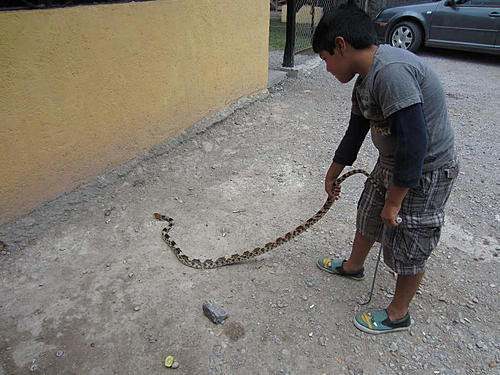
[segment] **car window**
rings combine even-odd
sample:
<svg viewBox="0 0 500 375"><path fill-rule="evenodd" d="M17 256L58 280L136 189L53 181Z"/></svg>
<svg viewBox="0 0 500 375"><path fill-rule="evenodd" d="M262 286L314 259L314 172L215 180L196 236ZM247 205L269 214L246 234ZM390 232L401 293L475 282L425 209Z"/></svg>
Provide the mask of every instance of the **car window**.
<svg viewBox="0 0 500 375"><path fill-rule="evenodd" d="M471 0L467 2L470 6L492 7L500 7L500 0Z"/></svg>

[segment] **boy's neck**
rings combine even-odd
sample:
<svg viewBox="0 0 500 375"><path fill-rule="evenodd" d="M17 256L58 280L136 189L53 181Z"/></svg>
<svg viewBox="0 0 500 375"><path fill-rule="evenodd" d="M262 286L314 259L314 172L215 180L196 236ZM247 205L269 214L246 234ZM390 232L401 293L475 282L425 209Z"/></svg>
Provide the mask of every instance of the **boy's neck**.
<svg viewBox="0 0 500 375"><path fill-rule="evenodd" d="M378 49L378 46L374 45L369 47L361 50L356 50L356 69L358 74L363 78L367 75L370 70L372 66L374 57Z"/></svg>

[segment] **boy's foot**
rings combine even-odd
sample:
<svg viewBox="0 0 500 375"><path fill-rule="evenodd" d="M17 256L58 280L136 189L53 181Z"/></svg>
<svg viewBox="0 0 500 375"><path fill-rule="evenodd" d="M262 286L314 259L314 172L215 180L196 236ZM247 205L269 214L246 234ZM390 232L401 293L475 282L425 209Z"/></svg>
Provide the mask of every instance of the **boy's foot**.
<svg viewBox="0 0 500 375"><path fill-rule="evenodd" d="M411 323L409 312L402 318L396 321L391 321L386 310L385 309L369 313L358 313L353 320L354 325L359 329L365 332L373 334L380 334L408 330Z"/></svg>
<svg viewBox="0 0 500 375"><path fill-rule="evenodd" d="M339 258L322 257L317 260L316 264L320 269L325 271L331 273L350 278L358 281L363 280L364 276L364 267L358 271L354 272L348 272L343 269L343 263L346 261Z"/></svg>

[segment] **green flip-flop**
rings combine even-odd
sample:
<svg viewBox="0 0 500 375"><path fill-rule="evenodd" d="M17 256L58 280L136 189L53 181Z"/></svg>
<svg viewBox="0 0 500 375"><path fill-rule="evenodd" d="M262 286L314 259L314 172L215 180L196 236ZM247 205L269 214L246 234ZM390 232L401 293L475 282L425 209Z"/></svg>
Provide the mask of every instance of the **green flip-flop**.
<svg viewBox="0 0 500 375"><path fill-rule="evenodd" d="M396 321L390 321L388 313L386 309L367 313L358 313L353 320L354 325L359 329L367 333L374 334L381 334L409 330L411 323L411 319L409 313L408 313L402 318Z"/></svg>
<svg viewBox="0 0 500 375"><path fill-rule="evenodd" d="M321 257L315 262L319 268L324 271L334 274L350 278L351 279L359 281L364 279L364 267L358 271L354 272L348 272L343 269L343 263L346 261L339 258Z"/></svg>

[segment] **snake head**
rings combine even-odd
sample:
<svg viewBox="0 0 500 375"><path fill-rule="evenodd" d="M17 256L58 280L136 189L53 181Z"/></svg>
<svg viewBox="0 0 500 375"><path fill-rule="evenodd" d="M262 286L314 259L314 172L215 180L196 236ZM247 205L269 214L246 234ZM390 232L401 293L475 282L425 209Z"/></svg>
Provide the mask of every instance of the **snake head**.
<svg viewBox="0 0 500 375"><path fill-rule="evenodd" d="M162 216L162 215L158 213L154 213L153 216L154 214L155 219L160 220L161 220Z"/></svg>

